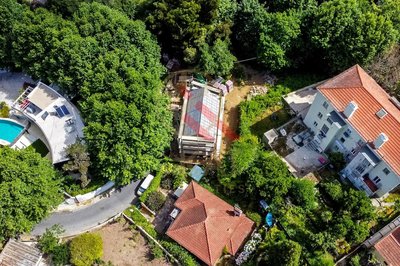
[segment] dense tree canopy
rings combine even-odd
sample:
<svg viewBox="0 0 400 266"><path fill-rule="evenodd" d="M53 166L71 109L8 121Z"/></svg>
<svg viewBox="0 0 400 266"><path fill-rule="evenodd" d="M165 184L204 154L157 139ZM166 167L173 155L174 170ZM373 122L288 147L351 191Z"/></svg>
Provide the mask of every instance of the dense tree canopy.
<svg viewBox="0 0 400 266"><path fill-rule="evenodd" d="M205 49L204 45L215 46L213 50L223 49L223 56L228 56L231 60L235 58L227 54L231 52L222 45L229 45L229 36L231 32L230 27L231 27L233 18L236 13L237 5L235 0L213 0L209 1L203 0L157 0L153 2L153 10L150 11L147 20L150 27L158 37L163 49L171 55L184 59L184 61L190 64L197 63L200 56L200 49ZM206 58L208 54L203 51L203 54ZM224 74L223 72L218 74Z"/></svg>
<svg viewBox="0 0 400 266"><path fill-rule="evenodd" d="M11 49L11 33L14 25L21 17L23 7L14 0L3 0L0 5L0 67L7 67L12 66L12 62L10 53Z"/></svg>
<svg viewBox="0 0 400 266"><path fill-rule="evenodd" d="M126 185L130 180L142 176L144 172L155 168L165 149L169 146L172 130L171 122L172 118L168 108L168 101L161 91L162 85L160 78L164 70L160 63L160 49L142 22L131 20L122 13L97 3L82 3L72 16L72 20L68 20L42 9L38 9L33 12L28 10L24 14L23 18L14 28L13 32L18 36L13 43L14 63L36 78L59 84L70 95L82 98L81 105L86 122L85 137L96 174Z"/></svg>
<svg viewBox="0 0 400 266"><path fill-rule="evenodd" d="M62 199L60 187L60 179L49 160L42 157L32 149L16 150L3 146L0 150L0 241L5 238L12 237L17 234L30 231L34 225L47 215L51 208L55 207Z"/></svg>
<svg viewBox="0 0 400 266"><path fill-rule="evenodd" d="M364 0L333 0L322 3L316 13L310 35L312 43L322 52L325 58L331 66L338 70L348 67L356 63L362 64L371 61L376 54L386 49L396 39L397 33L394 29L392 22L376 12L368 1Z"/></svg>

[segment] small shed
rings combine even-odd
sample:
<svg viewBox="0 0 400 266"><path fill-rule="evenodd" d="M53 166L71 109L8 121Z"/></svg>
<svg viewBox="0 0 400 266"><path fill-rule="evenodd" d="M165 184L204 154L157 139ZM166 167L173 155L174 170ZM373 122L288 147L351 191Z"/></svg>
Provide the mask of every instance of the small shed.
<svg viewBox="0 0 400 266"><path fill-rule="evenodd" d="M38 248L31 246L19 241L12 239L10 239L7 243L4 248L0 254L0 266L37 266L41 264L42 258L42 254Z"/></svg>
<svg viewBox="0 0 400 266"><path fill-rule="evenodd" d="M196 165L191 169L191 170L189 174L190 177L196 181L199 182L203 176L204 176L205 172L200 166Z"/></svg>

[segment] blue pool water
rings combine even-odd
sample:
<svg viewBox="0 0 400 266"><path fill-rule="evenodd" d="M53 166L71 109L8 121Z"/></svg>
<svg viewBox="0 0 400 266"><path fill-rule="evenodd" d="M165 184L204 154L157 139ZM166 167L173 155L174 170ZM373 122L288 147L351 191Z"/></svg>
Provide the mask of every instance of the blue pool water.
<svg viewBox="0 0 400 266"><path fill-rule="evenodd" d="M0 119L0 139L4 140L8 142L12 143L15 139L22 131L24 128L24 127L14 122L7 120Z"/></svg>

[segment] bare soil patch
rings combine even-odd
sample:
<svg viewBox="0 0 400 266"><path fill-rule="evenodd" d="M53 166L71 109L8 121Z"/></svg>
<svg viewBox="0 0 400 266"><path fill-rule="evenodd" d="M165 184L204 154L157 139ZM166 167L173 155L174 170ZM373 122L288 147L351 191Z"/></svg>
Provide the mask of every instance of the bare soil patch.
<svg viewBox="0 0 400 266"><path fill-rule="evenodd" d="M223 132L223 139L221 147L221 158L229 148L233 141L239 137L239 125L240 115L239 106L240 102L246 100L248 94L253 86L265 86L265 72L262 72L255 70L249 66L243 65L246 78L245 84L239 84L233 77L234 83L234 90L226 95L225 100Z"/></svg>
<svg viewBox="0 0 400 266"><path fill-rule="evenodd" d="M97 231L96 232L100 234L103 240L103 255L102 260L106 262L111 261L112 264L116 266L129 266L136 265L134 266L148 265L152 266L171 265L164 260L164 258L151 260L150 251L145 238L137 231L131 231L128 223L122 222L115 222L104 227Z"/></svg>

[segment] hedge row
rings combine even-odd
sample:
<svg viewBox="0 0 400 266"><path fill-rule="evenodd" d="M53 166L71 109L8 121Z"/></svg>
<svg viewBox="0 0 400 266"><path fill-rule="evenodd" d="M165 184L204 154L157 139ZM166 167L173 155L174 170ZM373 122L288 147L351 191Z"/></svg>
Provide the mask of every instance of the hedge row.
<svg viewBox="0 0 400 266"><path fill-rule="evenodd" d="M124 213L134 221L136 225L140 226L141 227L150 235L154 238L156 238L158 237L158 233L156 232L154 228L140 212L137 208L133 207L132 208L125 211Z"/></svg>
<svg viewBox="0 0 400 266"><path fill-rule="evenodd" d="M182 265L189 266L194 266L198 265L195 258L186 250L178 244L174 242L165 240L161 240L163 241L160 241L161 245L176 258L180 261Z"/></svg>

